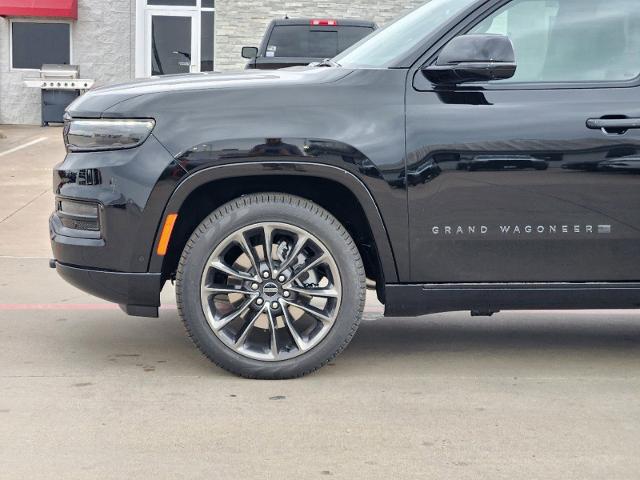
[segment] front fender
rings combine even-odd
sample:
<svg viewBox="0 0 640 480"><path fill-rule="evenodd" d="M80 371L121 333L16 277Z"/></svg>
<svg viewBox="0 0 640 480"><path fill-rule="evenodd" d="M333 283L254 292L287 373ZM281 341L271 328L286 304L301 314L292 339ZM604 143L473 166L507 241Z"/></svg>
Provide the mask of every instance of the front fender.
<svg viewBox="0 0 640 480"><path fill-rule="evenodd" d="M386 227L373 195L361 179L353 173L341 167L314 162L272 157L270 160L256 159L239 158L233 163L201 167L189 162L184 154L178 159L184 167L193 172L182 180L169 199L162 218L161 226L169 214L177 212L190 194L203 185L216 181L233 178L270 175L289 176L293 175L314 177L334 181L349 189L357 198L366 216L376 242L381 267L387 282L394 283L398 281L398 273L393 251ZM149 272L161 272L164 258L156 253L159 235L157 235L152 253Z"/></svg>

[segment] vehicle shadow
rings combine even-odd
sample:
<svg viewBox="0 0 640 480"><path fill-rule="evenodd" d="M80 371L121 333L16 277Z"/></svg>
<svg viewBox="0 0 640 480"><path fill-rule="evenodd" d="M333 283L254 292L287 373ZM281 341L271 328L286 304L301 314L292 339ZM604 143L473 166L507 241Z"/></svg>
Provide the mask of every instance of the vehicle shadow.
<svg viewBox="0 0 640 480"><path fill-rule="evenodd" d="M399 355L430 351L485 350L527 350L534 351L549 348L558 348L575 350L597 348L616 350L640 346L640 311L590 312L554 312L503 312L492 317L470 317L468 313L456 313L433 315L414 318L382 318L375 320L363 321L349 349L366 351L379 349L394 352Z"/></svg>
<svg viewBox="0 0 640 480"><path fill-rule="evenodd" d="M640 363L640 316L637 311L619 312L504 312L489 318L470 317L468 313L441 314L414 318L389 318L372 321L364 321L350 346L336 362L342 371L358 376L368 372L384 371L398 375L427 375L464 376L511 375L539 377L548 375L585 376L600 374L611 376L627 376L636 372Z"/></svg>

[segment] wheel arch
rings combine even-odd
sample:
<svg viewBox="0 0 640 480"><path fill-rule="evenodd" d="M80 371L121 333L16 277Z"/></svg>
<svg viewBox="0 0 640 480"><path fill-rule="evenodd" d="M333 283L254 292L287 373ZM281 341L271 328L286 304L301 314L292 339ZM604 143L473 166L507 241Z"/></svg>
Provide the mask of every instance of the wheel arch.
<svg viewBox="0 0 640 480"><path fill-rule="evenodd" d="M356 240L367 269L367 275L377 280L379 297L384 300L384 284L398 282L398 273L391 243L383 219L373 196L365 184L354 174L340 167L310 162L282 161L266 162L246 162L213 166L199 170L185 178L171 195L162 217L161 226L169 214L178 213L178 219L169 244L167 255L161 256L156 253L160 235L156 236L150 264L150 272L161 272L166 279L172 274L184 245L193 231L204 217L223 204L244 194L273 191L298 195L318 203L342 222ZM329 195L321 195L316 191L306 195L302 191L305 186L330 186Z"/></svg>

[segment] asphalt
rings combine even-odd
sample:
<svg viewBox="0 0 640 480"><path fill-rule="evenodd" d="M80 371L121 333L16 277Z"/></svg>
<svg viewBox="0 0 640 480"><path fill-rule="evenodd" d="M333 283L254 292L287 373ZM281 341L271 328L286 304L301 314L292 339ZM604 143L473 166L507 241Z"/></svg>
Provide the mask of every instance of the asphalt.
<svg viewBox="0 0 640 480"><path fill-rule="evenodd" d="M185 337L170 286L164 293L160 319L130 318L113 306L85 294L64 283L48 265L47 218L53 206L50 168L64 157L59 128L0 127L0 214L0 479L38 478L67 479L177 478L266 479L276 478L593 479L638 479L640 472L640 316L638 311L504 312L489 318L471 318L468 313L439 314L415 319L380 318L380 305L370 299L362 327L346 352L318 373L295 381L267 382L238 379L208 363Z"/></svg>

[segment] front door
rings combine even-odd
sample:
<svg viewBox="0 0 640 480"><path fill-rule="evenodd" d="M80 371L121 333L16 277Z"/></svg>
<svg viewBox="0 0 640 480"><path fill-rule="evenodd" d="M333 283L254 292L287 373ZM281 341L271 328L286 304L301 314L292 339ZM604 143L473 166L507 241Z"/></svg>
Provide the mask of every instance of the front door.
<svg viewBox="0 0 640 480"><path fill-rule="evenodd" d="M411 238L411 281L426 283L459 282L539 282L636 281L640 279L640 129L640 15L636 0L516 0L495 3L496 9L483 20L458 32L507 34L513 42L518 68L514 79L439 89L426 80L418 68L411 72L407 86L407 175Z"/></svg>
<svg viewBox="0 0 640 480"><path fill-rule="evenodd" d="M145 75L150 76L198 72L200 67L198 34L199 30L198 19L198 13L190 11L182 12L171 10L150 10L146 12L145 31Z"/></svg>

